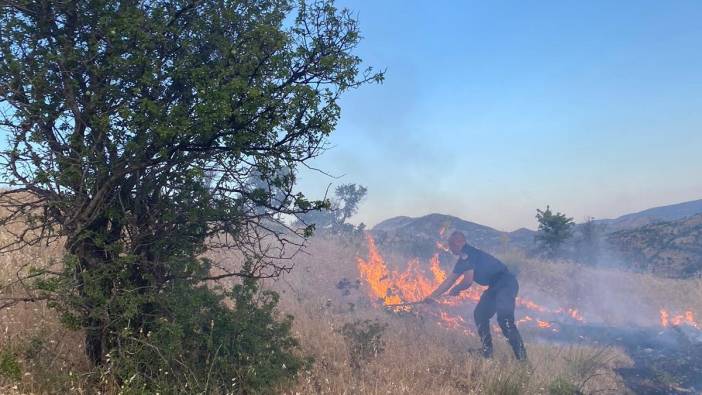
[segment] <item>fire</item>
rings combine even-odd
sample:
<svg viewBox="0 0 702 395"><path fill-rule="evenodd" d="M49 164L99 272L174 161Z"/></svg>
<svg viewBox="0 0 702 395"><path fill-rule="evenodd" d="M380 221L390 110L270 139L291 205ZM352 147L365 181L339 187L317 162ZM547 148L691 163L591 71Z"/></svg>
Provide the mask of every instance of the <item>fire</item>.
<svg viewBox="0 0 702 395"><path fill-rule="evenodd" d="M443 243L439 241L437 241L436 244L436 248L445 252L448 252L449 250L449 248Z"/></svg>
<svg viewBox="0 0 702 395"><path fill-rule="evenodd" d="M438 256L432 257L430 268L432 272L432 279L421 272L419 260L415 258L409 262L407 269L401 272L389 270L384 260L377 249L374 239L369 235L368 240L369 251L368 260L358 257L357 264L361 278L368 284L372 295L375 299L382 300L385 305L419 301L426 297L446 278L446 274L439 266Z"/></svg>
<svg viewBox="0 0 702 395"><path fill-rule="evenodd" d="M542 306L541 306L530 300L522 298L517 298L517 304L521 306L526 307L527 309L539 312L546 312L549 310Z"/></svg>
<svg viewBox="0 0 702 395"><path fill-rule="evenodd" d="M574 320L581 322L584 322L584 319L582 315L578 309L570 308L564 309L563 308L555 310L555 313L560 314L564 314L568 316Z"/></svg>
<svg viewBox="0 0 702 395"><path fill-rule="evenodd" d="M684 312L681 314L671 315L666 309L660 309L660 323L662 327L677 326L688 325L698 329L702 329L702 326L695 320L693 312L689 310Z"/></svg>
<svg viewBox="0 0 702 395"><path fill-rule="evenodd" d="M440 265L439 254L435 252L429 263L429 274L424 271L419 260L415 258L409 261L405 270L390 270L379 252L372 236L367 234L368 259L357 257L357 264L361 279L366 283L370 296L384 305L394 305L403 303L420 301L428 296L441 283L448 277ZM463 317L447 312L446 309L462 305L466 302L477 303L485 287L475 285L456 296L442 299L440 310L427 313L433 316L441 326L451 329L458 329L467 334L472 333ZM563 307L552 309L526 298L517 297L517 305L541 317L545 315L551 318L555 316L578 322L585 322L581 311L575 308ZM665 327L686 325L702 330L702 325L697 322L692 311L688 310L680 314L671 314L668 310L660 309L660 326ZM528 325L542 329L559 330L551 322L527 315L516 321L517 325ZM411 306L393 306L394 311L409 311ZM436 241L437 250L449 250L442 242Z"/></svg>
<svg viewBox="0 0 702 395"><path fill-rule="evenodd" d="M661 326L665 327L669 326L669 313L665 310L661 309L660 312L660 318Z"/></svg>
<svg viewBox="0 0 702 395"><path fill-rule="evenodd" d="M367 283L370 295L375 300L382 301L382 305L393 305L403 303L420 301L429 295L441 283L447 278L446 272L440 267L439 254L434 254L429 263L430 275L425 274L418 259L411 259L404 271L390 270L379 252L372 236L368 233L367 238L369 251L367 260L358 256L357 263L361 279ZM517 304L533 312L560 315L564 315L578 321L583 321L582 316L577 309L569 308L549 309L531 300L517 297ZM474 285L457 296L443 299L440 303L446 307L459 306L466 302L477 303L485 287L478 285ZM442 309L437 318L441 321L442 325L448 328L459 328L467 331L465 322L462 317L449 314ZM548 321L536 320L527 316L517 322L524 323L530 322L540 328L553 328ZM411 308L405 306L399 307L392 307L397 311L406 311ZM437 248L442 249L443 244L437 241Z"/></svg>
<svg viewBox="0 0 702 395"><path fill-rule="evenodd" d="M440 312L440 317L443 323L445 323L447 327L454 329L462 326L465 325L465 321L462 317L458 316L452 315L443 311Z"/></svg>
<svg viewBox="0 0 702 395"><path fill-rule="evenodd" d="M542 329L544 329L551 328L552 326L549 322L541 320L537 320L537 326Z"/></svg>
<svg viewBox="0 0 702 395"><path fill-rule="evenodd" d="M430 265L430 269L433 275L435 280L439 283L443 282L446 278L446 273L441 269L439 259L437 255L434 255L431 260Z"/></svg>
<svg viewBox="0 0 702 395"><path fill-rule="evenodd" d="M438 320L439 325L445 328L454 330L458 330L462 331L465 335L474 335L474 332L470 328L469 324L460 316L451 314L444 311L441 311L438 316L439 322Z"/></svg>
<svg viewBox="0 0 702 395"><path fill-rule="evenodd" d="M574 319L578 321L584 321L584 318L583 318L581 313L576 309L568 309L567 313Z"/></svg>

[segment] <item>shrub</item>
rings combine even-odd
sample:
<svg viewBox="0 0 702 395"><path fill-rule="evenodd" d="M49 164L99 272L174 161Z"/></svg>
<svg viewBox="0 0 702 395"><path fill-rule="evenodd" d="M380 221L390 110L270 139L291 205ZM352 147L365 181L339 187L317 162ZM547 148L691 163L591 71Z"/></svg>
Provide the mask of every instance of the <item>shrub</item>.
<svg viewBox="0 0 702 395"><path fill-rule="evenodd" d="M298 342L291 335L292 316L279 317L277 311L278 293L260 289L258 281L250 277L231 287L209 287L186 278L169 280L162 288L144 287L130 281L131 265L133 261L125 258L126 269L115 272L106 269L92 278L84 277L82 295L68 292L76 287L67 276L51 287L66 289L60 302L51 305L61 313L63 323L72 329L89 325L76 313L95 282L108 280L120 284L121 288L108 295L97 292L91 298L93 311L110 324L106 327L105 360L93 374L93 379L102 383L112 383L119 387L121 393L212 393L261 393L295 376L306 361L297 353ZM175 262L171 265L188 265L199 270L210 270L205 259L195 262ZM250 265L245 265L242 273L249 273ZM48 284L38 284L38 289L47 289ZM70 272L71 264L67 261L66 267Z"/></svg>
<svg viewBox="0 0 702 395"><path fill-rule="evenodd" d="M161 391L167 393L180 389L189 393L261 393L273 386L295 376L305 361L296 354L297 342L290 334L292 316L276 321L277 294L269 291L260 291L255 280L245 279L242 284L236 285L229 291L218 293L205 287L192 288L175 286L155 303L156 309L165 312L147 325L148 329L125 328L121 337L125 343L111 353L109 367L120 380L123 392ZM236 307L232 309L224 304L227 297L234 301Z"/></svg>

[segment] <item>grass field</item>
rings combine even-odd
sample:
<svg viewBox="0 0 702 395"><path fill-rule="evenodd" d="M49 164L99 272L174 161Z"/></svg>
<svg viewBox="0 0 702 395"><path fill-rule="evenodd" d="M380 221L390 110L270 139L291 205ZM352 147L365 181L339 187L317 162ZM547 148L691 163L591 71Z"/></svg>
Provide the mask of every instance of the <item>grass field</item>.
<svg viewBox="0 0 702 395"><path fill-rule="evenodd" d="M281 293L280 313L295 315L294 333L301 343L301 352L314 358L314 363L302 373L294 387L279 389L283 394L464 394L468 393L521 394L626 393L623 383L613 369L632 363L621 350L580 345L556 344L540 341L524 331L530 359L528 363L516 363L500 334L495 334L496 357L486 361L478 355L478 339L459 331L444 328L418 314L390 313L373 305L358 278L355 257L367 255L365 241L318 237L312 240L305 254L299 254L293 272L275 280L267 280L265 285ZM519 274L523 294L540 301L553 301L582 307L585 318L613 325L656 325L658 308L688 308L701 315L702 285L699 280L671 280L609 269L601 270L564 263L548 263L513 255L501 257ZM81 334L64 329L50 310L41 303L22 303L0 312L0 393L91 393L84 378L89 369L83 354ZM25 263L50 262L60 253L58 247L39 247L3 255L0 264L0 282L4 285L14 282ZM343 333L344 324L353 324L362 329L365 320L379 324L376 332ZM5 294L21 291L21 283L5 289ZM340 290L338 283L346 278L350 286ZM404 257L393 257L400 263Z"/></svg>

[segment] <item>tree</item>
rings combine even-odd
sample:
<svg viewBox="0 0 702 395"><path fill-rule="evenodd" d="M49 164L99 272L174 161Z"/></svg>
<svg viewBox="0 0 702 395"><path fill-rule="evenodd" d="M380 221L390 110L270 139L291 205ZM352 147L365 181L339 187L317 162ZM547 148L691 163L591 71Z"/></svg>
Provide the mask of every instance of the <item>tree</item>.
<svg viewBox="0 0 702 395"><path fill-rule="evenodd" d="M555 214L551 211L550 206L547 206L546 210L537 209L538 231L536 239L545 255L550 258L557 256L563 243L572 236L574 224L573 218L569 218L564 214L559 212Z"/></svg>
<svg viewBox="0 0 702 395"><path fill-rule="evenodd" d="M367 193L367 188L363 186L350 183L352 184L342 184L335 188L334 197L328 200L326 206L309 212L300 216L301 222L306 225L312 226L316 229L325 230L335 233L342 233L354 230L353 225L347 223L348 219L357 213L358 206ZM358 229L364 229L366 224L360 224Z"/></svg>
<svg viewBox="0 0 702 395"><path fill-rule="evenodd" d="M205 281L234 276L253 278L272 277L290 269L288 244L300 247L311 229L289 227L281 218L300 215L325 206L323 201L311 201L295 190L296 168L320 154L340 115L338 100L342 93L369 82L381 82L383 74L359 69L362 60L352 53L360 38L356 21L348 10L337 10L331 0L308 3L285 0L156 0L134 1L71 0L61 1L13 0L0 3L0 126L10 145L1 155L6 189L0 196L7 213L2 224L22 223L23 229L2 251L49 242L62 242L67 253L63 272L32 271L43 293L31 295L52 300L67 322L86 331L86 351L93 364L102 365L108 352L113 360L127 341L138 342L173 316L162 296L183 289L196 290ZM242 252L249 264L238 269L220 267L221 275L213 276L210 269L218 264L201 256L213 248L232 248ZM258 179L256 188L250 188L252 175Z"/></svg>

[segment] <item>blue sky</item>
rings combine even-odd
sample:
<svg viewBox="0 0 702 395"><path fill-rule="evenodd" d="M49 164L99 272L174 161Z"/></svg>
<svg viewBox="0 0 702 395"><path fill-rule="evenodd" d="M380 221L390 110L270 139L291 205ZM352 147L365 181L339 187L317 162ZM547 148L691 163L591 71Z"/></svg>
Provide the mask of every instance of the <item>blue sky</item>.
<svg viewBox="0 0 702 395"><path fill-rule="evenodd" d="M338 1L358 13L364 39L357 51L369 65L388 69L385 83L350 92L342 101L342 119L330 142L334 147L312 164L342 178L337 180L309 171L302 176L301 188L313 196L320 196L328 184L353 182L368 186L369 193L354 221L371 225L395 215L417 216L433 212L450 214L505 230L535 226L535 209L548 205L581 221L586 216L605 218L660 205L702 198L702 23L702 2L690 1L544 1L540 2L396 1Z"/></svg>

